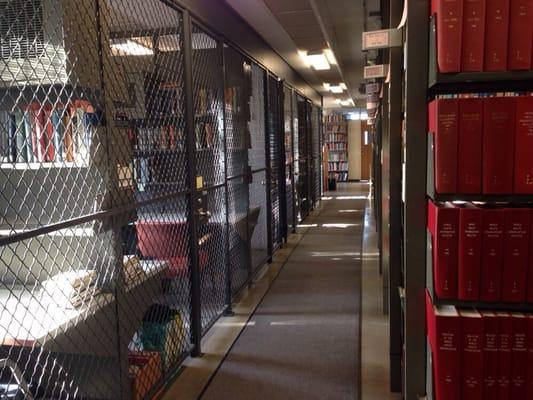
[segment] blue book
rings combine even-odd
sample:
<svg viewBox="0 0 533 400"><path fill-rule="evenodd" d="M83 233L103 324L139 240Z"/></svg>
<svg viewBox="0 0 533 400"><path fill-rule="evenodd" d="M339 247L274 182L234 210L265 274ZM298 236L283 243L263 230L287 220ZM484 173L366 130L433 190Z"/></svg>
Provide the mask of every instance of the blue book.
<svg viewBox="0 0 533 400"><path fill-rule="evenodd" d="M35 160L33 151L32 132L32 122L31 117L32 119L31 111L25 111L23 116L24 124L24 128L26 144L27 162L34 162Z"/></svg>
<svg viewBox="0 0 533 400"><path fill-rule="evenodd" d="M8 131L8 162L15 163L17 158L17 145L16 138L17 128L15 116L14 114L9 114Z"/></svg>
<svg viewBox="0 0 533 400"><path fill-rule="evenodd" d="M15 127L16 131L15 135L16 139L16 162L21 163L27 162L26 137L25 130L25 126L23 116L23 112L19 110L14 112L15 120Z"/></svg>
<svg viewBox="0 0 533 400"><path fill-rule="evenodd" d="M9 160L7 159L8 155L9 143L9 126L10 122L9 113L6 111L0 111L0 162L8 162Z"/></svg>
<svg viewBox="0 0 533 400"><path fill-rule="evenodd" d="M52 112L51 116L53 131L53 144L55 149L55 153L56 161L64 161L63 150L64 127L62 121L62 115L65 110L56 108Z"/></svg>

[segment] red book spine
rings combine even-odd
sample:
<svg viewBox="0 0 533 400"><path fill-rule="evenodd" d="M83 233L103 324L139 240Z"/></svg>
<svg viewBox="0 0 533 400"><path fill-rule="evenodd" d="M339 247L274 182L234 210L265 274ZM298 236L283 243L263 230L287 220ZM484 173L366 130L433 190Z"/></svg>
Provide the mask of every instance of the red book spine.
<svg viewBox="0 0 533 400"><path fill-rule="evenodd" d="M430 103L429 107L430 111L430 129L434 129L433 131L435 139L434 145L435 167L435 190L439 193L457 193L457 175L458 129L459 107L459 99L437 99Z"/></svg>
<svg viewBox="0 0 533 400"><path fill-rule="evenodd" d="M502 283L502 300L506 302L525 302L526 298L526 289L529 249L530 211L524 208L510 208L504 210L505 216L504 247L504 263Z"/></svg>
<svg viewBox="0 0 533 400"><path fill-rule="evenodd" d="M436 339L436 349L434 349L435 383L435 388L436 398L440 400L456 400L460 398L461 389L460 380L460 363L461 359L460 348L460 319L458 315L454 316L444 316L436 315L435 319Z"/></svg>
<svg viewBox="0 0 533 400"><path fill-rule="evenodd" d="M457 299L458 259L458 249L459 209L450 207L438 207L429 201L429 212L434 213L433 217L435 222L432 230L433 248L433 256L434 288L437 298L446 299Z"/></svg>
<svg viewBox="0 0 533 400"><path fill-rule="evenodd" d="M459 116L458 139L458 178L457 185L458 193L470 193L474 194L481 193L482 157L483 108L483 102L481 98L471 98L467 99L459 99Z"/></svg>
<svg viewBox="0 0 533 400"><path fill-rule="evenodd" d="M512 193L513 185L514 149L515 113L516 97L492 97L484 99L484 118L483 141L483 192L489 194L507 194Z"/></svg>
<svg viewBox="0 0 533 400"><path fill-rule="evenodd" d="M527 398L529 400L533 400L533 340L533 315L527 315L527 327L528 325L527 334L527 349L528 347L527 363L529 367L527 370L527 382L526 380Z"/></svg>
<svg viewBox="0 0 533 400"><path fill-rule="evenodd" d="M499 321L498 332L498 400L511 400L510 395L510 384L512 369L512 339L513 327L511 314L506 313L497 313Z"/></svg>
<svg viewBox="0 0 533 400"><path fill-rule="evenodd" d="M479 313L466 311L460 313L461 317L461 336L462 362L461 366L463 371L462 378L462 399L475 400L483 400L483 344L484 340L483 325L483 319Z"/></svg>
<svg viewBox="0 0 533 400"><path fill-rule="evenodd" d="M533 27L533 0L510 0L509 28L509 43L508 66L510 70L529 70L531 66Z"/></svg>
<svg viewBox="0 0 533 400"><path fill-rule="evenodd" d="M486 11L485 49L485 71L505 71L507 68L507 63L509 24L509 13L510 7L509 0L487 0Z"/></svg>
<svg viewBox="0 0 533 400"><path fill-rule="evenodd" d="M479 296L480 280L482 234L483 221L482 220L482 210L475 208L460 208L459 221L459 248L458 252L459 256L458 273L458 299L470 301L478 300Z"/></svg>
<svg viewBox="0 0 533 400"><path fill-rule="evenodd" d="M44 111L44 116L45 120L44 123L45 133L46 131L45 140L45 161L52 162L55 160L54 134L54 129L52 121L52 110L50 107L46 107Z"/></svg>
<svg viewBox="0 0 533 400"><path fill-rule="evenodd" d="M528 268L528 278L526 291L527 293L527 302L529 303L533 303L533 255L529 255ZM533 234L531 234L531 230L533 226L533 219L530 223L529 227L530 231L529 238L530 236L530 247L528 248L532 249L533 241ZM533 218L533 210L531 209L530 208L530 213ZM533 394L532 392L532 396L533 398Z"/></svg>
<svg viewBox="0 0 533 400"><path fill-rule="evenodd" d="M44 110L40 109L36 111L35 120L35 132L37 148L37 152L36 153L38 161L41 162L47 161L46 144L47 143L46 136L47 136L45 123L46 119L46 115Z"/></svg>
<svg viewBox="0 0 533 400"><path fill-rule="evenodd" d="M463 0L433 0L433 5L432 7L436 14L437 50L437 59L439 71L443 73L455 72L459 72L461 67L461 51L463 20Z"/></svg>
<svg viewBox="0 0 533 400"><path fill-rule="evenodd" d="M463 20L464 18L462 41L462 55L461 70L469 72L483 70L484 52L485 19L486 15L486 0L464 0L464 11Z"/></svg>
<svg viewBox="0 0 533 400"><path fill-rule="evenodd" d="M504 249L504 209L483 209L483 227L481 273L481 279L480 300L489 302L501 300L501 285Z"/></svg>
<svg viewBox="0 0 533 400"><path fill-rule="evenodd" d="M499 361L498 352L498 329L499 321L495 314L491 312L484 312L482 313L484 324L483 360L483 396L484 400L498 400L498 365Z"/></svg>
<svg viewBox="0 0 533 400"><path fill-rule="evenodd" d="M517 313L513 315L512 319L513 323L512 352L512 368L510 385L511 391L510 399L525 399L526 395L527 385L526 387L528 361L527 348L527 319L524 314Z"/></svg>
<svg viewBox="0 0 533 400"><path fill-rule="evenodd" d="M515 160L514 189L515 193L526 194L533 194L533 97L529 96L521 96L516 98L516 127Z"/></svg>

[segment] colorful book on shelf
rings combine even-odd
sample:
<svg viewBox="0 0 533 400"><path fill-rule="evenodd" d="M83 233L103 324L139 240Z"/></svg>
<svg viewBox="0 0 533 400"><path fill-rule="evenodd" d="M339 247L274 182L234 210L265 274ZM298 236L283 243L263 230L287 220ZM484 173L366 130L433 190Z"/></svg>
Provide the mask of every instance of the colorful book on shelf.
<svg viewBox="0 0 533 400"><path fill-rule="evenodd" d="M428 229L432 238L432 249L434 288L437 298L442 299L456 299L458 292L457 284L458 280L458 243L459 221L459 209L450 203L436 204L429 200L428 203Z"/></svg>
<svg viewBox="0 0 533 400"><path fill-rule="evenodd" d="M515 133L515 113L516 97L486 97L484 101L483 148L483 193L488 194L507 194L512 193L513 187L514 151Z"/></svg>
<svg viewBox="0 0 533 400"><path fill-rule="evenodd" d="M437 99L429 103L429 132L434 135L434 158L435 190L439 193L457 193L457 171L458 161L457 157L458 147L458 131L459 109L459 101L455 98L449 99Z"/></svg>
<svg viewBox="0 0 533 400"><path fill-rule="evenodd" d="M464 12L463 0L432 0L432 14L436 16L437 52L437 60L439 71L443 73L458 72L461 70L461 64L463 21L463 10Z"/></svg>
<svg viewBox="0 0 533 400"><path fill-rule="evenodd" d="M533 315L528 313L527 318L527 338L528 336L527 345L528 350L527 355L527 362L528 368L527 367L526 389L529 396L533 393L533 366L533 349Z"/></svg>
<svg viewBox="0 0 533 400"><path fill-rule="evenodd" d="M462 43L461 70L466 72L483 71L484 53L485 21L486 13L486 0L464 0L464 11L463 20Z"/></svg>
<svg viewBox="0 0 533 400"><path fill-rule="evenodd" d="M472 194L481 193L482 159L482 143L483 121L483 102L481 98L461 98L459 102L458 150L458 163L457 192L463 194Z"/></svg>
<svg viewBox="0 0 533 400"><path fill-rule="evenodd" d="M495 313L491 311L486 310L481 312L483 320L483 400L498 400L498 382L499 364L498 343L499 319Z"/></svg>
<svg viewBox="0 0 533 400"><path fill-rule="evenodd" d="M509 17L510 4L509 0L486 0L486 18L485 41L485 71L507 71L508 61Z"/></svg>
<svg viewBox="0 0 533 400"><path fill-rule="evenodd" d="M464 204L459 211L459 245L458 252L459 256L458 267L458 296L459 300L472 301L478 300L479 296L481 269L482 237L483 217L483 210L470 204Z"/></svg>
<svg viewBox="0 0 533 400"><path fill-rule="evenodd" d="M16 152L14 161L18 163L28 162L27 154L26 143L26 137L24 119L24 113L20 110L16 110L14 113L16 133L15 135L16 139Z"/></svg>
<svg viewBox="0 0 533 400"><path fill-rule="evenodd" d="M514 192L521 194L533 194L533 96L520 96L516 98L516 135L514 169Z"/></svg>
<svg viewBox="0 0 533 400"><path fill-rule="evenodd" d="M484 361L483 356L484 328L484 323L482 315L478 312L473 310L459 310L460 319L461 337L460 341L461 345L461 368L462 372L461 379L461 389L462 399L477 400L484 400L483 395L483 369Z"/></svg>
<svg viewBox="0 0 533 400"><path fill-rule="evenodd" d="M533 0L510 0L509 28L508 68L511 70L529 70L531 67L532 51L533 25Z"/></svg>
<svg viewBox="0 0 533 400"><path fill-rule="evenodd" d="M503 270L504 238L504 210L501 208L491 208L487 207L483 209L483 223L482 248L480 300L490 302L498 301L501 297L501 282Z"/></svg>
<svg viewBox="0 0 533 400"><path fill-rule="evenodd" d="M26 160L29 162L35 162L35 156L33 146L34 141L32 135L32 126L34 126L34 122L32 120L34 117L31 110L25 110L23 115L24 127L26 147Z"/></svg>
<svg viewBox="0 0 533 400"><path fill-rule="evenodd" d="M526 291L530 241L529 236L531 216L530 210L526 208L506 208L504 211L505 224L504 237L504 261L502 281L502 300L505 302L524 302L526 299Z"/></svg>

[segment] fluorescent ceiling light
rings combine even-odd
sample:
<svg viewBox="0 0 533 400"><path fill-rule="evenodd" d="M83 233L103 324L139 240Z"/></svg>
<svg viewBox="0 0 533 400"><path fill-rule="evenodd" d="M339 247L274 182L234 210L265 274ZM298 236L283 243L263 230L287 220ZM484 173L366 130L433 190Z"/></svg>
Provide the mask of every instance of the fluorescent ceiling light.
<svg viewBox="0 0 533 400"><path fill-rule="evenodd" d="M347 90L347 87L345 83L340 83L340 85L339 85L343 90Z"/></svg>
<svg viewBox="0 0 533 400"><path fill-rule="evenodd" d="M323 83L323 86L326 91L329 91L330 89L330 84L328 83Z"/></svg>
<svg viewBox="0 0 533 400"><path fill-rule="evenodd" d="M149 55L153 55L154 53L152 49L148 47L130 39L126 39L124 40L117 40L111 43L112 50L114 55L129 55L138 56Z"/></svg>
<svg viewBox="0 0 533 400"><path fill-rule="evenodd" d="M338 94L343 93L343 89L340 85L338 86L330 86L330 91L333 93Z"/></svg>
<svg viewBox="0 0 533 400"><path fill-rule="evenodd" d="M307 60L312 67L316 70L328 70L331 68L325 55L323 52L317 53L313 53L307 52L306 56Z"/></svg>
<svg viewBox="0 0 533 400"><path fill-rule="evenodd" d="M330 65L337 65L337 62L335 57L334 54L331 49L325 49L324 52L325 55Z"/></svg>

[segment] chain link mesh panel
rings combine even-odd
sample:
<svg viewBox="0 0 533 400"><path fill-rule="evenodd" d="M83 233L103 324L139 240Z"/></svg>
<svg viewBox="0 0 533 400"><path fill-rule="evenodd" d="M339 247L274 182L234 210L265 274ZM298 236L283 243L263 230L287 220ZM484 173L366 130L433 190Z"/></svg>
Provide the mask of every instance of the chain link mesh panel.
<svg viewBox="0 0 533 400"><path fill-rule="evenodd" d="M216 188L200 192L200 225L198 229L198 254L200 273L200 296L202 327L202 335L206 332L223 312L226 305L227 276L226 261L227 241L225 192L226 188L222 186Z"/></svg>
<svg viewBox="0 0 533 400"><path fill-rule="evenodd" d="M240 177L228 181L228 209L229 231L229 257L232 294L235 294L241 290L248 281L250 277L250 264L248 216L249 192L248 178Z"/></svg>
<svg viewBox="0 0 533 400"><path fill-rule="evenodd" d="M313 105L311 110L312 140L312 186L313 184L312 193L312 203L315 204L320 198L321 176L321 153L320 130L320 117L319 108Z"/></svg>
<svg viewBox="0 0 533 400"><path fill-rule="evenodd" d="M292 123L293 125L291 104L292 100L292 92L290 88L284 85L284 102L283 106L284 118L284 130L285 152L285 196L287 223L288 228L293 229L294 227L294 198L293 175L293 166L294 162L293 155L293 144Z"/></svg>
<svg viewBox="0 0 533 400"><path fill-rule="evenodd" d="M298 197L299 215L299 221L300 221L307 217L310 209L309 166L309 140L310 136L309 131L307 109L307 103L305 99L298 95L297 98L298 125L298 174L298 184L296 188Z"/></svg>
<svg viewBox="0 0 533 400"><path fill-rule="evenodd" d="M250 102L250 110L251 118L249 123L251 140L251 147L248 151L248 156L250 165L253 171L261 170L266 168L265 135L265 71L256 64L252 64L252 96Z"/></svg>
<svg viewBox="0 0 533 400"><path fill-rule="evenodd" d="M274 77L268 76L268 95L268 132L270 152L270 183L272 218L272 245L274 250L281 245L283 235L281 201L282 190L281 185L283 181L284 169L282 164L283 138L280 125L280 102L279 83Z"/></svg>
<svg viewBox="0 0 533 400"><path fill-rule="evenodd" d="M267 192L266 171L264 170L253 174L252 182L249 186L249 196L250 210L249 217L250 247L252 268L255 272L263 266L268 256L268 230L267 226L268 222L267 205Z"/></svg>
<svg viewBox="0 0 533 400"><path fill-rule="evenodd" d="M196 161L197 175L202 177L204 187L225 183L225 151L223 111L224 104L223 87L222 52L220 43L210 35L193 23L192 30L192 58L193 80L195 124L196 147L197 151Z"/></svg>

